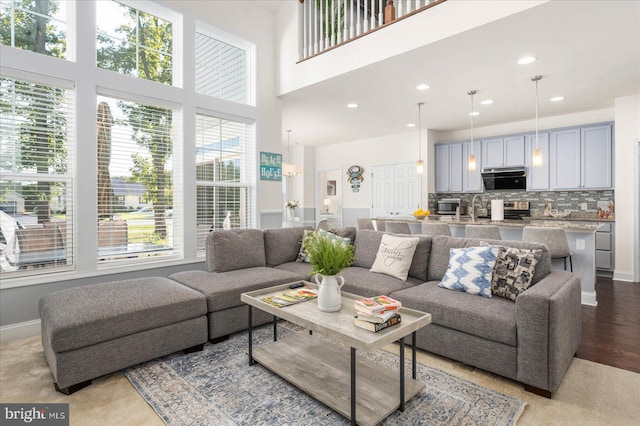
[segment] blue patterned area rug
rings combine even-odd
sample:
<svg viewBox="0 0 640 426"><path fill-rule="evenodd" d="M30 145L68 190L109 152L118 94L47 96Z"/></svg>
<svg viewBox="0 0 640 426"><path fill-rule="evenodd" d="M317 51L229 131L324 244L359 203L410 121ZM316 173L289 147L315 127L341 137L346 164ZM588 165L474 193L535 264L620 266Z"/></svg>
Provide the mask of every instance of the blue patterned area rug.
<svg viewBox="0 0 640 426"><path fill-rule="evenodd" d="M167 425L266 425L349 425L348 420L258 364L249 368L247 332L232 335L229 340L214 345L207 342L203 351L186 355L179 353L145 363L126 370L125 375ZM491 390L456 377L437 369L417 364L417 378L427 384L426 388L407 403L405 412L395 412L380 424L382 425L515 425L526 405L524 401ZM382 350L370 354L358 353L398 372L400 357ZM272 341L272 327L265 326L254 330L254 346ZM299 329L289 323L279 324L279 340Z"/></svg>

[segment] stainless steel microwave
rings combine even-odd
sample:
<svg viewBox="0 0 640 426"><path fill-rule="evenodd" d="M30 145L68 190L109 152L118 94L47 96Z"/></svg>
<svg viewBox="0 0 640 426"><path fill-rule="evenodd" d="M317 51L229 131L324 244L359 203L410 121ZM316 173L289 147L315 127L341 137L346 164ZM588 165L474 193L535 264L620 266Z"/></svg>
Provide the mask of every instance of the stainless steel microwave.
<svg viewBox="0 0 640 426"><path fill-rule="evenodd" d="M444 215L456 215L456 209L459 207L461 215L465 215L467 210L466 203L460 199L443 199L437 202L437 214Z"/></svg>

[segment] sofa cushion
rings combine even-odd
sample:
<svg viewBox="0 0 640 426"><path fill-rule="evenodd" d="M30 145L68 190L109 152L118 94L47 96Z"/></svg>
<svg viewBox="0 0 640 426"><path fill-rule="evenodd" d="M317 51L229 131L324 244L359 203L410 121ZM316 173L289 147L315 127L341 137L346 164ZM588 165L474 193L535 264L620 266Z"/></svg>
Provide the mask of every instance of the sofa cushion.
<svg viewBox="0 0 640 426"><path fill-rule="evenodd" d="M208 313L243 305L240 299L241 293L304 279L304 276L291 272L279 269L266 267L255 267L225 272L189 271L181 272L171 275L170 278L205 295L207 302Z"/></svg>
<svg viewBox="0 0 640 426"><path fill-rule="evenodd" d="M39 300L39 311L43 326L43 339L48 339L54 352L64 352L108 341L143 331L150 330L196 318L206 314L206 304L202 295L169 279L160 277L148 277L76 287L48 294Z"/></svg>
<svg viewBox="0 0 640 426"><path fill-rule="evenodd" d="M373 266L382 237L385 233L379 231L362 229L357 229L354 245L354 261L353 266L369 269ZM414 235L419 239L408 274L409 277L417 278L423 282L427 280L427 266L429 261L432 244L432 237L423 235ZM406 234L392 234L390 235L402 236L406 237Z"/></svg>
<svg viewBox="0 0 640 426"><path fill-rule="evenodd" d="M449 252L451 248L474 247L480 246L484 239L470 238L463 238L444 236L434 236L430 254L428 258L427 281L440 281L443 277L447 270L449 261ZM543 244L538 243L504 240L499 242L502 246L529 249L537 249L542 250L542 254L538 260L532 282L532 285L538 282L551 272L551 256L548 247Z"/></svg>
<svg viewBox="0 0 640 426"><path fill-rule="evenodd" d="M344 269L340 274L345 278L345 283L342 289L347 292L366 297L371 297L383 294L388 295L395 291L407 288L413 287L423 282L423 280L417 279L409 276L405 282L401 280L384 274L374 273L370 272L369 269L352 266Z"/></svg>
<svg viewBox="0 0 640 426"><path fill-rule="evenodd" d="M264 234L262 230L252 229L236 229L232 230L215 230L209 233L206 242L206 255L207 267L209 272L223 272L254 267L262 267L266 266Z"/></svg>
<svg viewBox="0 0 640 426"><path fill-rule="evenodd" d="M492 298L491 286L493 271L496 262L497 256L500 251L498 247L474 247L451 249L448 270L438 286L457 291L463 291L470 294L482 296L488 298Z"/></svg>
<svg viewBox="0 0 640 426"><path fill-rule="evenodd" d="M309 280L311 277L312 266L308 263L304 262L299 262L289 262L285 263L275 266L276 269L280 269L286 271L292 272L304 277Z"/></svg>
<svg viewBox="0 0 640 426"><path fill-rule="evenodd" d="M264 247L267 266L276 266L285 263L295 261L300 250L304 230L311 230L314 228L310 227L300 227L273 229L264 230Z"/></svg>
<svg viewBox="0 0 640 426"><path fill-rule="evenodd" d="M382 273L399 279L403 281L407 280L408 274L419 239L416 237L397 237L385 233L382 237L375 261L370 270L371 272Z"/></svg>
<svg viewBox="0 0 640 426"><path fill-rule="evenodd" d="M438 286L439 281L431 281L412 288L398 291L391 293L391 297L402 302L403 306L430 313L432 317L432 323L479 337L513 346L517 346L516 309L516 304L506 299L498 297L490 299L479 297L462 292L456 292L445 289Z"/></svg>
<svg viewBox="0 0 640 426"><path fill-rule="evenodd" d="M542 253L540 250L530 250L507 247L499 247L500 249L493 272L491 287L492 294L497 296L506 298L515 302L517 296L531 286L532 281L538 259Z"/></svg>

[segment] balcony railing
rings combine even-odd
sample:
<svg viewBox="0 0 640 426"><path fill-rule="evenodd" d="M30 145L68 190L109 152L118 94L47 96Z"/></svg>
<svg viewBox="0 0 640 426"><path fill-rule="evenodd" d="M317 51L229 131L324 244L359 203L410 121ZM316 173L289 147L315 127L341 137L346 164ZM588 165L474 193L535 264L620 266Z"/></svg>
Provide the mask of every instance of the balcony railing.
<svg viewBox="0 0 640 426"><path fill-rule="evenodd" d="M444 2L445 0L299 0L300 4L299 10L300 30L299 55L301 60L307 59L313 56L360 37L375 30Z"/></svg>

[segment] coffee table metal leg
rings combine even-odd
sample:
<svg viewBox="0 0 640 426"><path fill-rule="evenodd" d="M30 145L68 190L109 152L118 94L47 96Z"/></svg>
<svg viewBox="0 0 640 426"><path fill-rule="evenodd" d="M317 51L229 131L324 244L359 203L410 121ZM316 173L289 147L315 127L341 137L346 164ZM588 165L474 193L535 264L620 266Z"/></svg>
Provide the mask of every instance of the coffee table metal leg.
<svg viewBox="0 0 640 426"><path fill-rule="evenodd" d="M356 425L356 348L351 347L351 405L351 425Z"/></svg>
<svg viewBox="0 0 640 426"><path fill-rule="evenodd" d="M415 381L416 379L416 333L415 330L412 334L412 377Z"/></svg>
<svg viewBox="0 0 640 426"><path fill-rule="evenodd" d="M399 340L400 348L400 402L399 411L405 411L405 377L404 372L405 368L404 337Z"/></svg>
<svg viewBox="0 0 640 426"><path fill-rule="evenodd" d="M274 341L277 341L277 318L274 314L273 319L273 336Z"/></svg>
<svg viewBox="0 0 640 426"><path fill-rule="evenodd" d="M249 357L249 364L250 366L254 365L254 361L252 355L252 306L248 304L248 329L249 349L248 353Z"/></svg>

